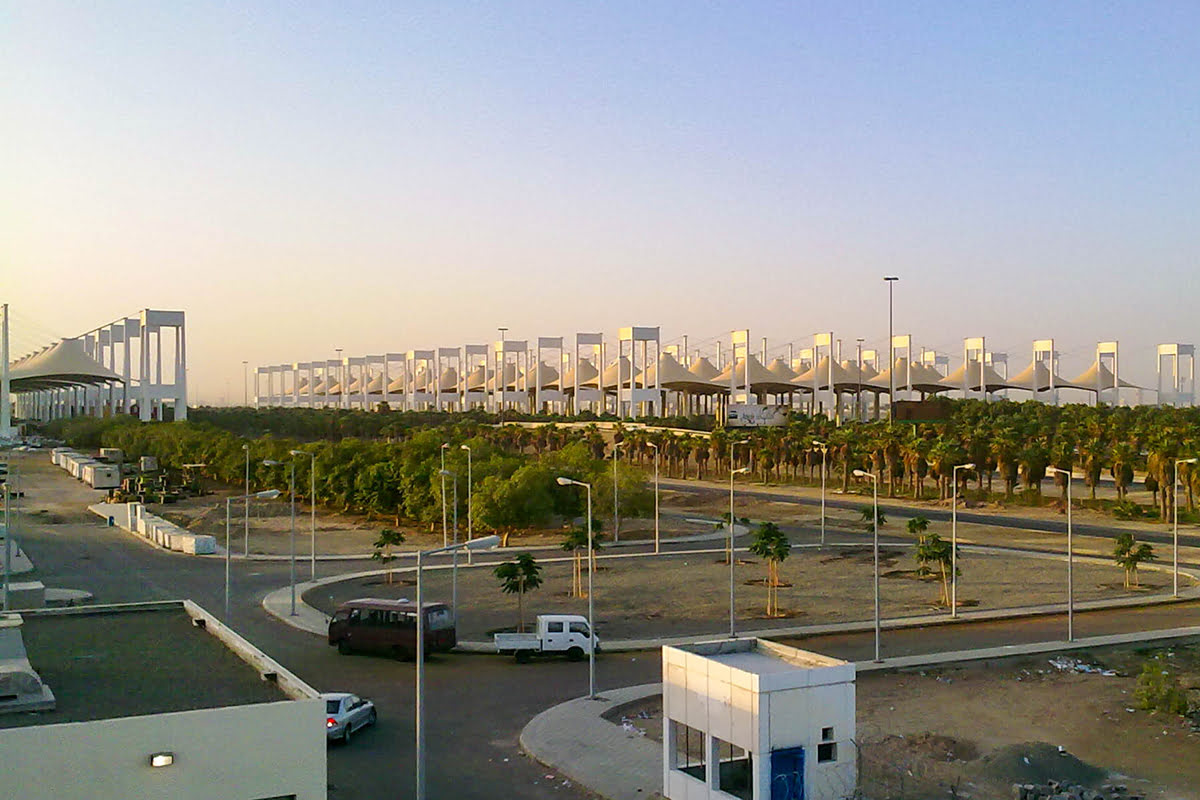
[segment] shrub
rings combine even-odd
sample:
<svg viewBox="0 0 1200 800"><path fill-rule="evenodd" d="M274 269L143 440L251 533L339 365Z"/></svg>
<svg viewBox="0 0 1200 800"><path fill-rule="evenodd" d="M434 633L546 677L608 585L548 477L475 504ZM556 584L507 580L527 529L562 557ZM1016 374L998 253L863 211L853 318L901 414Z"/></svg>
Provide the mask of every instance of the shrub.
<svg viewBox="0 0 1200 800"><path fill-rule="evenodd" d="M1135 697L1141 709L1151 711L1162 711L1168 713L1181 715L1186 713L1188 709L1187 697L1167 659L1161 653L1143 664L1142 671L1138 678Z"/></svg>

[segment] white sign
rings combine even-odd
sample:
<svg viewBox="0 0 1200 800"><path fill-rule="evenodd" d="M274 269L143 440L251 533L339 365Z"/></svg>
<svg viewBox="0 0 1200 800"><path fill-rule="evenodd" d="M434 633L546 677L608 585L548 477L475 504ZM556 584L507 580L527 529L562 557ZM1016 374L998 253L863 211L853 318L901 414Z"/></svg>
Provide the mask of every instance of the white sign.
<svg viewBox="0 0 1200 800"><path fill-rule="evenodd" d="M737 404L731 403L728 407L726 427L757 427L786 426L788 419L788 407L783 405Z"/></svg>

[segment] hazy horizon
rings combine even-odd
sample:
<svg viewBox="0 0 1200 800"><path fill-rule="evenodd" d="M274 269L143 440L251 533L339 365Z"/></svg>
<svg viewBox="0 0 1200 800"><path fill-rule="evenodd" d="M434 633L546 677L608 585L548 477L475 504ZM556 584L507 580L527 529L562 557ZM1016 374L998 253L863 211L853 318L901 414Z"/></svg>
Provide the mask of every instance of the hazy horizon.
<svg viewBox="0 0 1200 800"><path fill-rule="evenodd" d="M1154 344L1195 341L1200 155L1200 5L1164 4L718 4L362 3L344 7L274 4L39 3L10 6L0 36L5 120L1 301L12 305L14 355L149 307L187 311L190 402L241 401L243 359L254 365L493 341L498 325L525 339L661 325L665 344L687 333L692 347L740 328L775 347L832 329L848 357L858 336L870 347L887 347L887 274L897 275L894 328L922 346L960 355L965 336L986 336L990 350L1008 352L1012 373L1028 364L1032 339L1055 338L1068 379L1091 363L1097 340L1120 340L1122 376L1153 385Z"/></svg>

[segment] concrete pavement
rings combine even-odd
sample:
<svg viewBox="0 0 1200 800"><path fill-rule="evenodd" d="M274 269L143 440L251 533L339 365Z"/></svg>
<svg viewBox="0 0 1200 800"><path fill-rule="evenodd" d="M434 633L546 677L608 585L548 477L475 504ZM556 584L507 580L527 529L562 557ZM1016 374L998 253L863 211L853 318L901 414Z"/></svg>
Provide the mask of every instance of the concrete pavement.
<svg viewBox="0 0 1200 800"><path fill-rule="evenodd" d="M637 733L630 733L600 715L622 706L661 694L661 683L651 683L599 693L596 700L584 696L550 708L534 717L521 732L521 747L535 759L609 800L634 800L661 796L663 769L661 744ZM926 667L1133 644L1142 644L1200 637L1200 626L1157 631L1090 637L1069 642L1056 641L891 658L883 662L861 661L855 664L857 673Z"/></svg>

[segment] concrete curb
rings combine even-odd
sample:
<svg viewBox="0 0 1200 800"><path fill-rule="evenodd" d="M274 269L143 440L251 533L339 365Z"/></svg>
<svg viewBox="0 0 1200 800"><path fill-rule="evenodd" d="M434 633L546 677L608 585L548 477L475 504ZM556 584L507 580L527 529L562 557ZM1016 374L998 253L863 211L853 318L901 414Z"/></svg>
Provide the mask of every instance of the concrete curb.
<svg viewBox="0 0 1200 800"><path fill-rule="evenodd" d="M296 615L291 615L291 586L269 592L263 599L262 606L267 613L296 628L323 637L327 634L328 616L301 600L305 592L323 585L394 572L404 573L415 571L415 566L336 575L296 585ZM945 611L881 620L881 628L888 630L938 625L946 625L1062 614L1068 611L1067 602L974 611L960 611L955 618ZM739 636L777 639L839 633L858 633L875 629L872 620L738 631ZM1121 598L1075 602L1075 612L1123 608L1145 607L1200 600L1200 585L1181 591L1178 598L1168 595ZM602 643L605 652L645 651L666 645L674 646L712 640L715 634L696 634L676 637L616 640ZM989 554L1009 554L1017 552L1027 557L1050 560L1064 560L1066 555L971 546L961 547L962 551ZM462 652L495 654L494 643L487 641L460 641L455 650ZM1095 557L1075 556L1075 562L1110 564L1109 560ZM651 557L651 553L598 556L598 559ZM1200 572L1180 568L1180 573L1200 583ZM495 565L491 561L470 565L458 564L461 570ZM1170 572L1170 565L1150 564L1141 568ZM443 570L452 568L448 563L423 567L429 570ZM568 561L571 556L565 556L551 561ZM696 554L722 551L690 551Z"/></svg>

